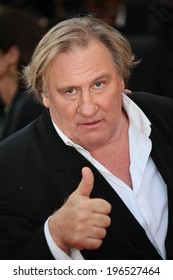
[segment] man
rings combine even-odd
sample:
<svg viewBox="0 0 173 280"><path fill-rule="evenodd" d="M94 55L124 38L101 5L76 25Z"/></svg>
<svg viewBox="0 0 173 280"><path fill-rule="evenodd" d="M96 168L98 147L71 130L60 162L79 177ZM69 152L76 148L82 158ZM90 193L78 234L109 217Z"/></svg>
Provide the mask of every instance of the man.
<svg viewBox="0 0 173 280"><path fill-rule="evenodd" d="M52 28L43 38L36 48L31 63L25 68L24 75L31 90L46 108L41 117L0 144L0 179L0 218L0 234L1 238L0 249L1 258L8 259L146 259L171 259L173 255L173 241L172 234L173 226L172 207L173 190L172 186L173 142L172 128L173 106L172 100L150 94L139 93L127 95L123 94L131 69L135 64L129 43L113 28L101 21L90 17L83 17L63 21Z"/></svg>

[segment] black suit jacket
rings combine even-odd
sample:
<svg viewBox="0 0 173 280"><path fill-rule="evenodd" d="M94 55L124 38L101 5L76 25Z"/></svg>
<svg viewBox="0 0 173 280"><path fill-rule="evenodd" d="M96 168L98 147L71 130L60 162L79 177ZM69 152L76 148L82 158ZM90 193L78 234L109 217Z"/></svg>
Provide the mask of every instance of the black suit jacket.
<svg viewBox="0 0 173 280"><path fill-rule="evenodd" d="M81 155L74 148L66 146L57 134L52 124L49 113L46 109L42 116L21 130L0 143L0 259L53 259L46 242L43 228L45 220L56 210L61 206L67 198L77 187L81 179L81 170L83 166L88 166L92 169L95 178L93 190L91 196L96 197L104 198L112 204L111 219L111 225L107 231L107 235L104 240L102 246L97 250L88 251L83 249L82 253L85 259L161 259L161 258L147 237L145 232L119 197L108 183L96 169ZM172 130L173 126L173 100L149 94L138 93L129 95L143 110L149 118L152 123L152 131L151 138L153 147L151 155L168 188L169 225L166 240L166 245L167 259L173 259L173 134Z"/></svg>

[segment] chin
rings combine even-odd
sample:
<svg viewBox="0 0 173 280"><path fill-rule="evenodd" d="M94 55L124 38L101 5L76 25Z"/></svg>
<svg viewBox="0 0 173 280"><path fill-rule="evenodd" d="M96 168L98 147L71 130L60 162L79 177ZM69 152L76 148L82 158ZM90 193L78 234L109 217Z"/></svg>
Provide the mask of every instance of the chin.
<svg viewBox="0 0 173 280"><path fill-rule="evenodd" d="M98 140L91 139L93 140L82 142L84 143L80 145L85 148L87 150L92 150L97 149L103 146L104 146L105 141L102 140L104 139L96 139Z"/></svg>

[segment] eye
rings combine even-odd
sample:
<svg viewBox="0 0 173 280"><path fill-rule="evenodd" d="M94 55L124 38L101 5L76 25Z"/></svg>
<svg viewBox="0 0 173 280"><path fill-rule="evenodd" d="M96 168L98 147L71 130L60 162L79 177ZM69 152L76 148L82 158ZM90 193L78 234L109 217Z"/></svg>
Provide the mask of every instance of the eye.
<svg viewBox="0 0 173 280"><path fill-rule="evenodd" d="M72 99L70 100L75 99L76 99L79 93L79 89L77 88L66 88L63 92L64 97L68 99Z"/></svg>
<svg viewBox="0 0 173 280"><path fill-rule="evenodd" d="M104 83L99 81L95 83L94 86L95 89L99 89L103 87L104 85Z"/></svg>
<svg viewBox="0 0 173 280"><path fill-rule="evenodd" d="M72 88L70 88L66 90L66 94L69 95L74 95L76 92L76 90Z"/></svg>

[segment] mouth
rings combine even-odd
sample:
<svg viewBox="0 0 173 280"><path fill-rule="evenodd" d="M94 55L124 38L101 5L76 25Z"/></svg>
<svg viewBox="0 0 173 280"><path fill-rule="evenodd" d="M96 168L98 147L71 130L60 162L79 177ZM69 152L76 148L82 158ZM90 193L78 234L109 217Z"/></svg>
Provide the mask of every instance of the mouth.
<svg viewBox="0 0 173 280"><path fill-rule="evenodd" d="M80 124L81 127L84 128L93 129L94 128L95 129L100 127L102 123L102 120L95 120L97 121L85 122Z"/></svg>

